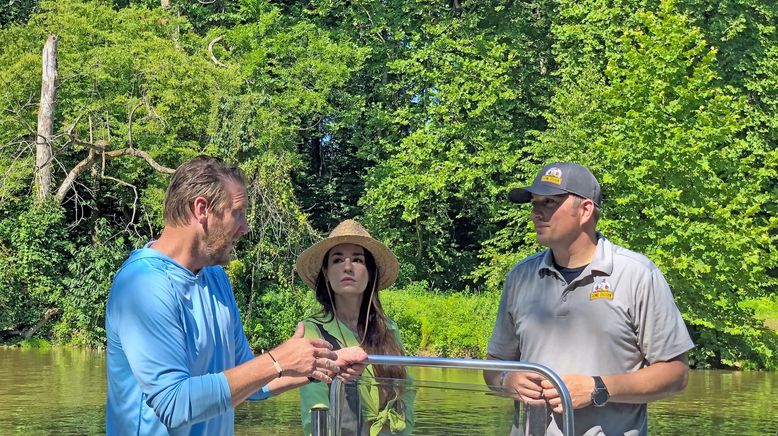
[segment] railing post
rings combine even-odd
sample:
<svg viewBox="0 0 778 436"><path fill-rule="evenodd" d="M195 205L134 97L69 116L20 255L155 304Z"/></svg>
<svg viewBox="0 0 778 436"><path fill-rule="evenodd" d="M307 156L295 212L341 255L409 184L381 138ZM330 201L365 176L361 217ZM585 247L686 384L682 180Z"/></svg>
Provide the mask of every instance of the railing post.
<svg viewBox="0 0 778 436"><path fill-rule="evenodd" d="M330 434L336 436L341 433L341 407L342 403L345 399L345 384L340 378L334 377L330 386L329 399L330 408L328 416L329 416L328 429Z"/></svg>
<svg viewBox="0 0 778 436"><path fill-rule="evenodd" d="M311 426L312 431L311 436L329 436L328 425L328 413L329 409L325 406L319 406L311 408Z"/></svg>

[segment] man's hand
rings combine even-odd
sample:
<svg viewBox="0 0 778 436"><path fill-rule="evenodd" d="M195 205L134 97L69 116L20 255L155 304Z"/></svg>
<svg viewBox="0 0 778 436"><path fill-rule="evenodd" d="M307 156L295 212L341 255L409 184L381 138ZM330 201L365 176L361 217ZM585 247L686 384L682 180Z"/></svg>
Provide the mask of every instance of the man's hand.
<svg viewBox="0 0 778 436"><path fill-rule="evenodd" d="M585 407L591 404L591 395L594 389L594 379L590 376L572 373L566 374L560 377L565 385L570 395L572 403L573 409L577 409ZM543 379L541 383L543 390L543 395L555 413L562 413L563 410L561 397L559 393L548 380Z"/></svg>
<svg viewBox="0 0 778 436"><path fill-rule="evenodd" d="M353 347L343 348L335 351L338 357L336 363L340 369L340 372L336 375L344 382L352 381L359 377L364 370L366 366L365 362L368 356L366 352L359 347Z"/></svg>
<svg viewBox="0 0 778 436"><path fill-rule="evenodd" d="M301 321L298 325L294 336L271 351L272 356L277 360L283 371L282 375L295 377L300 376L311 377L329 384L332 380L329 374L336 374L341 370L336 362L338 355L332 351L331 346L328 342L322 339L312 339L304 338L304 325Z"/></svg>
<svg viewBox="0 0 778 436"><path fill-rule="evenodd" d="M541 375L530 372L518 372L512 371L507 373L502 385L503 389L512 397L523 402L528 405L545 405L544 390L540 384L545 380Z"/></svg>

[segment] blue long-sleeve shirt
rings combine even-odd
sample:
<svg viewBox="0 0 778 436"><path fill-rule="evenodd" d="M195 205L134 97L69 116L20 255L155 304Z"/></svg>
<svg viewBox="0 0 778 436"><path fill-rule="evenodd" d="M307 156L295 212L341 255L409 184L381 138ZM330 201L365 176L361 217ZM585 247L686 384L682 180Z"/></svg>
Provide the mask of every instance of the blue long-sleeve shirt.
<svg viewBox="0 0 778 436"><path fill-rule="evenodd" d="M218 266L205 267L197 275L148 245L142 249L133 251L115 276L106 309L108 399L106 413L106 430L108 434L159 435L231 435L234 431L234 411L231 405L231 395L224 371L254 358L246 338L229 281L223 269ZM250 399L263 399L269 396L266 389L257 392Z"/></svg>

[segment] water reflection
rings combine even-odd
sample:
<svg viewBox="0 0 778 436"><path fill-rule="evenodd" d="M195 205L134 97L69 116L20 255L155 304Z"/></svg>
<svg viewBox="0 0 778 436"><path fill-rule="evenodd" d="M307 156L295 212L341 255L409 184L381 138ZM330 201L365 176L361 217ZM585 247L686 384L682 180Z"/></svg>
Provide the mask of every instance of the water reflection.
<svg viewBox="0 0 778 436"><path fill-rule="evenodd" d="M104 354L85 350L59 349L41 350L0 349L0 434L102 434L104 430L104 412L106 391ZM778 431L778 372L692 371L687 391L681 395L652 404L649 408L650 434L655 435L697 434L718 435L775 435ZM464 391L448 391L445 396L433 389L419 389L415 405L417 422L415 434L503 434L503 428L510 428L511 403L486 393L470 394ZM236 410L236 435L300 435L298 392L289 392L264 402L245 403ZM416 379L473 385L476 390L482 388L479 372L457 369L411 368Z"/></svg>
<svg viewBox="0 0 778 436"><path fill-rule="evenodd" d="M34 350L0 349L0 434L97 434L104 433L105 363L104 354L81 350Z"/></svg>

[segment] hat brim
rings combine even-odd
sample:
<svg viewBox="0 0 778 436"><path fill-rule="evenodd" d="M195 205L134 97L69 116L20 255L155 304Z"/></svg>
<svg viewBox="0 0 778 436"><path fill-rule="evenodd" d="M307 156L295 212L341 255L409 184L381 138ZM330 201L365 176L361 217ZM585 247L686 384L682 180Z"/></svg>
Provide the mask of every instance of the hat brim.
<svg viewBox="0 0 778 436"><path fill-rule="evenodd" d="M380 242L372 238L358 235L342 235L328 238L318 242L301 253L296 260L296 270L303 281L312 289L316 289L316 281L321 270L324 257L329 250L338 245L345 244L353 244L361 246L372 254L379 272L379 281L376 286L378 290L384 289L392 285L396 280L399 273L399 263L393 252Z"/></svg>
<svg viewBox="0 0 778 436"><path fill-rule="evenodd" d="M568 191L550 186L544 185L538 186L529 186L521 188L516 188L511 190L508 195L509 202L518 203L527 203L531 201L532 195L539 195L550 196L567 194Z"/></svg>

